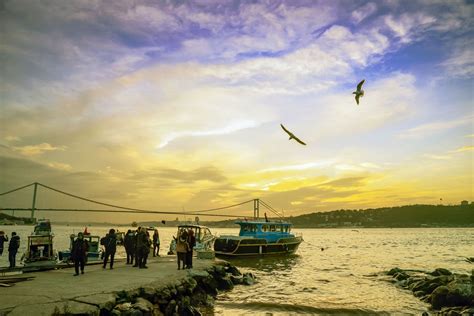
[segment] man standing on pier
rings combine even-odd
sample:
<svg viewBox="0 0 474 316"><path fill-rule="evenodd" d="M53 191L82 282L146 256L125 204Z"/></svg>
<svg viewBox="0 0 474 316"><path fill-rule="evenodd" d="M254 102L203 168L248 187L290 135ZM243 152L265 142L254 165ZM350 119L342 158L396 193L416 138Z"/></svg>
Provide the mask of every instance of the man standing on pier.
<svg viewBox="0 0 474 316"><path fill-rule="evenodd" d="M103 267L105 270L107 263L109 255L110 257L110 269L113 269L114 259L115 254L116 250L117 240L116 236L115 231L114 229L110 229L108 234L106 235L105 240L105 245L104 243L105 249L105 253Z"/></svg>
<svg viewBox="0 0 474 316"><path fill-rule="evenodd" d="M73 244L71 252L71 257L74 262L75 268L75 272L74 276L78 276L79 274L79 265L81 269L81 274L84 274L84 268L87 256L88 248L88 244L86 240L84 240L83 233L79 232L77 237Z"/></svg>
<svg viewBox="0 0 474 316"><path fill-rule="evenodd" d="M21 237L17 236L16 232L12 232L12 235L9 244L9 249L8 247L9 254L9 258L10 268L14 268L16 265L16 255L18 251L18 249L20 245L20 238Z"/></svg>

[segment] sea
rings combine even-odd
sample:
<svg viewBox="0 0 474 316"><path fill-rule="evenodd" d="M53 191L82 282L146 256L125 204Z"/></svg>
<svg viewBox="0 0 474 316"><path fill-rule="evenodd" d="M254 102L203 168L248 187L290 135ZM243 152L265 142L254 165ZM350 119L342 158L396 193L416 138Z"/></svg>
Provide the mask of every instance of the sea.
<svg viewBox="0 0 474 316"><path fill-rule="evenodd" d="M257 283L251 286L237 285L232 291L220 293L214 307L204 313L211 315L286 315L393 314L419 314L429 310L429 305L414 297L412 293L393 284L384 273L394 267L431 271L437 268L446 268L453 272L471 274L474 266L465 260L466 257L474 257L474 228L349 228L345 229L293 229L303 235L304 241L294 255L283 257L272 257L236 259L230 261L243 272L252 272L257 278ZM84 227L59 225L53 225L52 229L55 236L55 246L57 250L69 248L69 234L84 231ZM32 232L33 226L0 226L0 231L5 231L10 236L12 231L16 231L22 240L18 260L25 251L27 236ZM159 227L161 243L161 253L165 254L168 250L170 242L176 233L176 227ZM238 228L211 228L214 234L238 234ZM104 235L111 227L89 226L87 230L93 234ZM8 254L6 249L0 259L0 266L8 266ZM124 249L119 247L117 257L124 256ZM126 231L129 227L117 227L121 231Z"/></svg>

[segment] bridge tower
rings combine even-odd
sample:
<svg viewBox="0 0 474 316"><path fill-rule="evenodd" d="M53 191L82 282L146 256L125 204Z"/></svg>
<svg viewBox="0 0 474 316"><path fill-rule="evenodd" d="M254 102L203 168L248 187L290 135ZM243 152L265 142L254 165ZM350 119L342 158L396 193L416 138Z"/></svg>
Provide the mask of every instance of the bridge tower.
<svg viewBox="0 0 474 316"><path fill-rule="evenodd" d="M33 198L31 212L31 219L34 220L34 215L36 207L36 202L37 190L38 184L36 181L34 184Z"/></svg>
<svg viewBox="0 0 474 316"><path fill-rule="evenodd" d="M259 199L255 199L253 200L254 204L254 219L258 219L259 217L259 207L260 203Z"/></svg>

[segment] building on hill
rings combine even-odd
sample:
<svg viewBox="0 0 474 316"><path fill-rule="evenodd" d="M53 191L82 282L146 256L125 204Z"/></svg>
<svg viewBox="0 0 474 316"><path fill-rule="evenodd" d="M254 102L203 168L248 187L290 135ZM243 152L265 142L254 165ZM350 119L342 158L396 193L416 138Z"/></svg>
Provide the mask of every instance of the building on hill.
<svg viewBox="0 0 474 316"><path fill-rule="evenodd" d="M464 206L470 205L468 204L470 203L466 200L462 200L464 201L461 201L461 205Z"/></svg>

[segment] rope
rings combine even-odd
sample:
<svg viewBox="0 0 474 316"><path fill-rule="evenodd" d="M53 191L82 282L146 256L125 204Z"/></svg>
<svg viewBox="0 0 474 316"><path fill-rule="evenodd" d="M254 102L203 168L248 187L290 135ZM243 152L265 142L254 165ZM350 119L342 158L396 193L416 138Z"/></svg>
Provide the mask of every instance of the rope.
<svg viewBox="0 0 474 316"><path fill-rule="evenodd" d="M3 193L0 193L0 196L6 195L7 194L12 193L16 191L18 191L22 189L26 188L35 184L36 183L32 183L27 185L11 190Z"/></svg>
<svg viewBox="0 0 474 316"><path fill-rule="evenodd" d="M40 185L46 188L62 194L82 200L93 203L101 205L115 208L120 209L133 211L140 212L165 213L167 212L155 211L126 207L119 206L111 204L101 202L89 199L82 197L53 188L39 183L39 185ZM200 210L188 213L187 214L191 215L195 215L200 213L201 212L205 212L217 210L220 210L237 206L247 203L254 200L250 200L244 202L224 207L217 208L204 210ZM168 214L183 214L183 212L171 212L173 213L168 212ZM234 215L230 217L235 217L235 215Z"/></svg>
<svg viewBox="0 0 474 316"><path fill-rule="evenodd" d="M283 216L277 211L272 207L262 200L260 200L260 203L265 207L281 218L283 218Z"/></svg>
<svg viewBox="0 0 474 316"><path fill-rule="evenodd" d="M117 210L95 209L91 210L79 209L54 208L53 208L35 208L36 211L60 212L84 212L107 213L132 213L127 210ZM183 215L183 212L164 211L142 210L133 211L134 214L164 214L179 215ZM205 214L205 216L233 218L237 217L235 215L221 214ZM5 210L26 211L31 211L31 208L0 208L0 210ZM199 215L194 213L186 213L186 215Z"/></svg>
<svg viewBox="0 0 474 316"><path fill-rule="evenodd" d="M203 210L194 211L193 213L202 213L212 211L220 210L234 207L242 205L253 201L254 200L250 200L236 204L228 206L216 208Z"/></svg>

